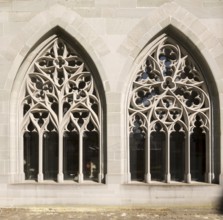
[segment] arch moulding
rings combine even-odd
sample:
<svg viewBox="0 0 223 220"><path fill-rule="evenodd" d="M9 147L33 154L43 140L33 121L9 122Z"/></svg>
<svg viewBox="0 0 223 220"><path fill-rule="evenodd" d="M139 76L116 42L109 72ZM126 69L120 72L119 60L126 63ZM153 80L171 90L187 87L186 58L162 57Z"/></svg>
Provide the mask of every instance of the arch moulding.
<svg viewBox="0 0 223 220"><path fill-rule="evenodd" d="M126 109L128 97L128 92L135 72L139 66L139 63L148 49L148 44L167 29L173 35L180 36L180 40L184 42L188 41L192 43L191 47L192 51L197 51L200 55L204 59L212 74L213 83L212 85L216 87L217 99L217 103L219 103L219 113L222 109L223 104L220 98L223 92L223 78L221 64L221 57L223 57L223 46L218 40L198 18L194 16L194 15L177 4L172 2L173 3L167 3L160 7L155 12L144 18L130 31L123 43L119 48L119 52L126 57L126 61L124 65L119 78L121 82L125 82L122 86L123 90L122 103L126 103L122 107L123 116L122 119L122 123L126 125ZM222 185L223 181L223 153L220 148L220 172L221 174L219 180ZM127 153L127 142L126 144L127 136L126 137L127 131L123 129L122 137L124 149L124 152ZM221 120L217 133L218 138L220 142L219 146L223 145L223 141L220 137L220 128L223 127L223 123ZM127 173L127 166L128 162L126 157L124 168L124 173ZM128 181L128 177L126 175L124 180Z"/></svg>
<svg viewBox="0 0 223 220"><path fill-rule="evenodd" d="M88 24L84 20L84 19L73 11L63 6L56 4L45 11L41 12L28 22L24 28L13 39L8 47L9 48L13 48L10 52L10 56L12 59L12 65L5 85L10 92L10 134L9 132L10 140L10 164L11 182L17 182L20 178L18 174L18 157L19 153L18 142L18 109L21 91L23 83L27 70L39 51L50 41L53 36L59 32L66 38L70 38L74 42L80 45L90 58L100 74L101 82L102 82L101 89L105 91L105 95L110 89L108 81L101 61L102 57L109 53L109 49Z"/></svg>

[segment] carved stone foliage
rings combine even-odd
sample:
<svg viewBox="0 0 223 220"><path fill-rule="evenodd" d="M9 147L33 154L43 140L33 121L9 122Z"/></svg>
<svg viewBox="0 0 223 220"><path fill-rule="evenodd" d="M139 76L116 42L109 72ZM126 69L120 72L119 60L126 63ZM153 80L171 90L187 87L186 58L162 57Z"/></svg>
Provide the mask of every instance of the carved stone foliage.
<svg viewBox="0 0 223 220"><path fill-rule="evenodd" d="M99 97L90 71L82 59L72 47L62 39L57 38L43 50L35 61L28 73L26 81L25 97L22 102L23 106L23 129L26 131L31 131L35 130L39 133L46 131L55 131L59 133L66 131L74 131L78 133L86 131L100 131L100 116L99 118L100 110Z"/></svg>
<svg viewBox="0 0 223 220"><path fill-rule="evenodd" d="M172 39L166 36L154 45L144 58L138 71L136 74L132 84L131 93L129 104L129 113L130 133L134 128L135 123L140 124L139 128L145 130L150 129L151 131L156 130L154 126L158 123L167 131L175 131L175 125L177 122L180 126L182 131L188 131L193 132L193 128L197 127L198 120L203 132L209 131L209 117L210 107L209 98L203 77L200 72L199 68L195 63L190 55Z"/></svg>

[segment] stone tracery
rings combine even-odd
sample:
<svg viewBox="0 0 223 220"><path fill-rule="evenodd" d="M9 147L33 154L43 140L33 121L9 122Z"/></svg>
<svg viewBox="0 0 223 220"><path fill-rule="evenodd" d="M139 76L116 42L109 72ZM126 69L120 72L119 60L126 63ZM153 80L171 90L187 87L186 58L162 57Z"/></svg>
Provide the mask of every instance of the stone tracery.
<svg viewBox="0 0 223 220"><path fill-rule="evenodd" d="M84 157L88 161L93 154L95 158L91 162L94 166L94 174L90 174L100 182L102 178L101 163L100 141L101 129L101 106L98 93L91 71L73 47L63 40L59 38L55 38L37 57L29 70L26 81L25 97L22 102L23 108L23 112L22 131L24 134L32 132L36 132L39 137L39 154L42 155L45 147L43 139L47 133L54 132L58 134L58 142L59 158L57 174L57 181L63 181L64 166L63 139L67 136L66 132L75 132L81 139L85 139L86 133L89 135L95 133L99 136L94 141L95 148L90 150L89 146L84 146L83 141L76 142L74 147L79 148L79 152L78 171L73 171L72 175L81 183L86 177L84 173ZM40 155L38 161L38 167L33 168L38 175L35 179L41 182L44 178L44 170L42 166L44 158ZM28 155L24 152L25 159L25 165L24 167L27 178L33 178L27 165L27 159ZM87 152L84 156L83 147ZM27 148L31 148L31 142ZM26 148L24 151L30 152Z"/></svg>
<svg viewBox="0 0 223 220"><path fill-rule="evenodd" d="M147 135L148 141L144 141L148 152L145 158L147 158L147 165L141 168L145 175L145 181L151 182L151 173L150 160L152 160L150 153L153 143L149 139L152 132L156 131L157 124L161 126L159 130L166 134L165 154L167 155L165 161L166 165L165 170L165 181L169 182L171 180L170 161L170 137L172 133L180 131L184 133L183 139L188 139L186 142L186 149L184 154L188 162L190 157L190 149L193 145L191 142L190 137L199 126L201 133L206 133L206 139L203 151L209 148L208 153L210 155L210 147L208 141L210 141L210 104L208 92L202 75L198 66L184 48L180 46L171 38L166 35L152 47L143 59L133 81L131 88L131 92L128 111L129 118L130 150L130 173L135 172L133 179L137 179L137 172L134 168L134 162L131 163L131 150L133 140L131 134L135 132L132 126L138 121L135 116L140 117L140 127L144 126L143 130ZM186 178L185 181L190 182L191 180L191 171L194 165L189 162L183 165ZM205 180L211 182L210 166L205 170L206 174ZM197 179L193 175L192 179Z"/></svg>

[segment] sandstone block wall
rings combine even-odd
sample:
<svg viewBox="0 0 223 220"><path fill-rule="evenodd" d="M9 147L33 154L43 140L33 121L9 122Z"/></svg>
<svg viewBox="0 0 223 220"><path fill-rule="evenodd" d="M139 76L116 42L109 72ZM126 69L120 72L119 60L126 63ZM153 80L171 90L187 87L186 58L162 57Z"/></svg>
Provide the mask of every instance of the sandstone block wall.
<svg viewBox="0 0 223 220"><path fill-rule="evenodd" d="M169 25L174 26L185 34L197 47L207 62L215 78L220 100L220 112L223 114L223 1L217 0L92 0L0 0L0 206L31 204L136 204L179 204L188 204L193 197L195 203L215 203L221 195L221 185L185 186L143 186L128 185L126 174L127 170L125 111L126 96L131 78L132 70L136 66L135 59L152 37ZM56 26L59 26L70 34L86 49L98 68L105 89L107 104L107 171L106 184L100 185L70 185L53 183L33 184L18 183L16 174L18 169L18 162L19 158L17 117L18 105L18 93L22 84L25 70L31 61L26 59L32 48L41 37ZM221 115L221 128L223 128L223 115ZM223 161L223 153L221 153L221 161Z"/></svg>

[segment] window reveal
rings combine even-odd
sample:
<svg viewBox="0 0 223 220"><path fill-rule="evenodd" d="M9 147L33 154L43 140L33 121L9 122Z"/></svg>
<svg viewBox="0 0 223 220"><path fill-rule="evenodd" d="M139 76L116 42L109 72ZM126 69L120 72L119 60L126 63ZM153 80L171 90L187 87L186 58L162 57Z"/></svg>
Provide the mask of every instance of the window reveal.
<svg viewBox="0 0 223 220"><path fill-rule="evenodd" d="M60 182L64 180L72 180L80 182L84 180L91 180L101 182L102 178L101 161L102 161L101 140L101 106L97 89L90 70L83 60L71 46L63 40L59 38L55 38L37 57L29 69L26 79L25 95L22 102L23 108L23 114L22 129L23 137L24 165L25 180L33 179L40 182L44 180L56 180Z"/></svg>
<svg viewBox="0 0 223 220"><path fill-rule="evenodd" d="M211 182L212 178L211 168L210 121L210 103L209 96L206 85L198 66L193 59L185 49L177 44L174 40L166 35L163 35L158 42L154 43L146 55L141 61L139 69L136 73L131 88L128 111L129 133L129 171L130 179L133 180L149 182L154 181L163 181L168 182L172 181L189 182L193 181Z"/></svg>

